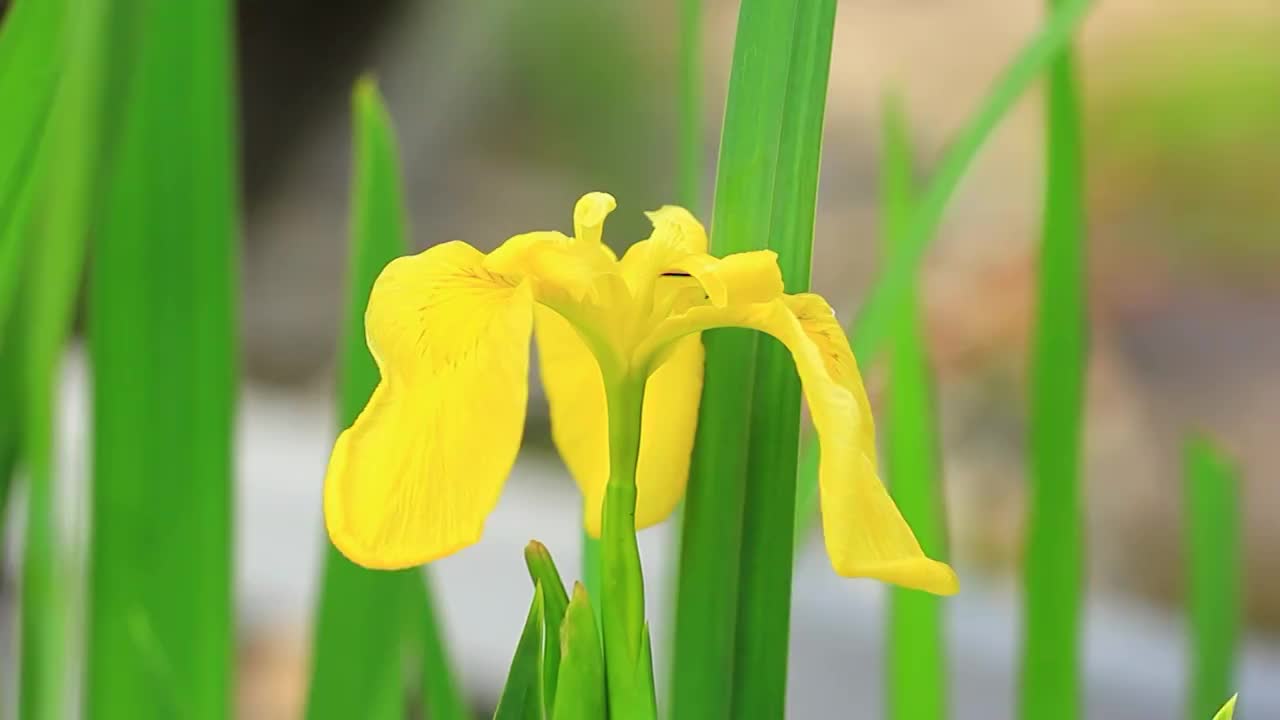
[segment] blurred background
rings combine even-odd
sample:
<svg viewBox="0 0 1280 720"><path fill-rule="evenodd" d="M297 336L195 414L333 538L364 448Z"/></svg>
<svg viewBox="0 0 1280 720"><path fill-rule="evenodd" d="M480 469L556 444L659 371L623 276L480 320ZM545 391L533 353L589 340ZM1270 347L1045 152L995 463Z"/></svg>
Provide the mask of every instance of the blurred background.
<svg viewBox="0 0 1280 720"><path fill-rule="evenodd" d="M239 406L236 570L239 626L239 713L244 718L296 717L305 698L311 618L322 550L320 488L334 427L333 371L347 260L351 85L360 72L375 71L397 126L414 245L464 238L485 250L525 229L568 229L573 200L587 190L608 190L621 202L605 235L618 248L646 233L642 211L675 200L675 5L549 0L540 3L382 0L360 3L240 2L237 20L244 216L242 325L245 374ZM1089 717L1134 719L1178 717L1185 696L1180 445L1188 433L1202 430L1216 437L1241 470L1246 624L1238 677L1244 719L1280 717L1280 463L1280 5L1270 0L1112 0L1097 4L1078 43L1085 119L1092 333L1085 447L1090 581L1085 658ZM944 437L945 481L954 557L965 591L948 605L955 718L1012 718L1019 631L1017 586L1024 498L1024 380L1040 219L1042 121L1038 97L1027 97L1004 123L963 185L926 265L924 305ZM923 173L1041 17L1040 3L999 0L844 0L837 16L817 228L814 287L850 318L877 269L877 186L880 104L889 90L903 97ZM493 706L529 601L520 547L532 536L544 540L569 576L578 565L578 495L550 445L545 405L535 390L521 459L481 544L433 566L447 634L466 692L479 709ZM882 587L835 578L818 542L802 552L795 585L790 701L794 717L879 717ZM60 447L69 536L83 541L89 391L82 351L73 351L64 371ZM738 3L707 0L705 20L705 198L708 202ZM671 590L673 524L642 534L655 626L663 628ZM0 592L5 676L13 668L16 552L22 522L14 522ZM875 367L865 369L873 399L881 382Z"/></svg>

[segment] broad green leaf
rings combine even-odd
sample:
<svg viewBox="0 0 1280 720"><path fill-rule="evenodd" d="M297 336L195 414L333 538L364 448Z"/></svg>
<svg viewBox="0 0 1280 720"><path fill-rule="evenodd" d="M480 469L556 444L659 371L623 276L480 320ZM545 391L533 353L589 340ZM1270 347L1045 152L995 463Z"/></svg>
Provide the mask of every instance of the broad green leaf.
<svg viewBox="0 0 1280 720"><path fill-rule="evenodd" d="M560 661L557 692L551 717L555 720L598 720L606 717L606 700L604 662L594 614L585 588L580 584L575 584L573 596L567 607L559 635ZM553 636L548 634L548 645Z"/></svg>
<svg viewBox="0 0 1280 720"><path fill-rule="evenodd" d="M1184 488L1185 548L1190 640L1189 718L1202 718L1210 714L1234 685L1234 671L1241 624L1241 515L1238 473L1213 442L1203 437L1188 439L1184 447Z"/></svg>
<svg viewBox="0 0 1280 720"><path fill-rule="evenodd" d="M89 329L93 367L93 475L84 714L97 720L165 718L220 719L231 715L233 694L232 435L238 373L237 310L238 221L232 50L232 9L227 0L189 0L185 2L102 2L109 9L110 57L130 56L126 82L112 87L107 105L123 114L109 141L109 171L101 185L105 205L95 234L90 279ZM140 644L136 628L146 627L150 643ZM172 672L156 672L156 657Z"/></svg>
<svg viewBox="0 0 1280 720"><path fill-rule="evenodd" d="M733 692L733 716L782 717L785 713L796 492L796 477L800 428L801 387L790 352L772 338L760 339L755 371L744 505ZM835 0L799 0L796 8L784 110L777 159L777 179L773 188L768 247L776 252L787 293L802 293L809 289L824 115L836 5Z"/></svg>
<svg viewBox="0 0 1280 720"><path fill-rule="evenodd" d="M1029 720L1073 720L1081 714L1079 679L1080 618L1084 592L1084 549L1080 465L1087 344L1086 280L1081 133L1071 48L1064 46L1048 67L1046 155L1042 239L1039 266L1038 300L1031 356L1029 426L1029 492L1024 571L1024 600L1025 606L1021 687L1021 716ZM1050 8L1069 9L1074 3L1050 0Z"/></svg>
<svg viewBox="0 0 1280 720"><path fill-rule="evenodd" d="M737 329L722 329L705 333L706 369L684 513L675 625L671 716L714 720L730 714L733 679L732 668L736 627L742 521L741 508L744 499L757 340L753 332ZM744 0L741 4L720 151L711 227L711 252L718 256L768 247L776 169L782 132L796 0Z"/></svg>
<svg viewBox="0 0 1280 720"><path fill-rule="evenodd" d="M540 583L535 586L534 597L511 663L507 678L493 720L540 720L543 716L541 693L542 659L544 603L544 590Z"/></svg>
<svg viewBox="0 0 1280 720"><path fill-rule="evenodd" d="M913 278L908 293L895 314L889 350L888 399L885 416L880 423L885 440L887 477L892 496L928 556L946 558L946 538L938 442L930 371L920 318L918 278ZM920 591L893 587L891 591L886 649L887 702L891 718L898 720L942 720L946 715L946 672L941 609L943 599ZM881 232L886 256L895 253L901 245L912 207L912 157L902 110L895 98L885 102L881 168Z"/></svg>

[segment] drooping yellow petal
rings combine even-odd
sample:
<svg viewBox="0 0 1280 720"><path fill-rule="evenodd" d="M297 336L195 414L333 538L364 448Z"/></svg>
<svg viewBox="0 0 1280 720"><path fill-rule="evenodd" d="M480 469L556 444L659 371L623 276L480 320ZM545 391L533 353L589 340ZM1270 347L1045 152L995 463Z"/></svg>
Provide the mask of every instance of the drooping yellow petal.
<svg viewBox="0 0 1280 720"><path fill-rule="evenodd" d="M872 420L860 377L844 335L826 303L817 295L802 295L764 303L696 307L668 321L655 333L658 343L687 333L725 326L750 327L774 336L792 352L819 439L821 451L819 477L824 536L830 558L836 573L849 577L868 577L939 594L953 594L958 588L958 580L949 565L927 558L877 475Z"/></svg>
<svg viewBox="0 0 1280 720"><path fill-rule="evenodd" d="M605 485L609 476L608 425L604 381L597 361L572 325L556 312L540 306L535 311L540 371L550 408L553 440L583 496L585 528L592 537L599 537ZM641 444L636 473L637 497L636 522L639 529L661 522L674 510L685 490L701 392L703 351L699 336L690 334L675 344L667 361L647 380L642 417Z"/></svg>
<svg viewBox="0 0 1280 720"><path fill-rule="evenodd" d="M522 434L527 398L528 349L532 324L532 298L528 285L485 268L483 254L463 242L450 242L389 263L374 284L365 317L368 343L382 378L361 415L336 441L325 478L324 505L327 530L336 547L355 563L372 568L393 569L417 565L447 555L478 540L516 456Z"/></svg>

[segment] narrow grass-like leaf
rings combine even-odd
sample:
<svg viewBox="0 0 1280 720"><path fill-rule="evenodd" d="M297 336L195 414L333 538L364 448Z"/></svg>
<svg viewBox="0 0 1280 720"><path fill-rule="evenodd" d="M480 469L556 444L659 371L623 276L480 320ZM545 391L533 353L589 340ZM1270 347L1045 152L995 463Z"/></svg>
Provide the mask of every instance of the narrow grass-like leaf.
<svg viewBox="0 0 1280 720"><path fill-rule="evenodd" d="M420 664L422 703L426 718L433 720L468 720L473 717L456 680L445 640L440 627L433 590L425 570L419 573L421 579L411 586L407 611L409 615L409 637L416 645L409 648L410 653L419 655Z"/></svg>
<svg viewBox="0 0 1280 720"><path fill-rule="evenodd" d="M351 718L403 718L405 694L402 666L406 652L422 659L424 704L435 709L435 718L465 717L465 708L451 674L435 614L431 588L425 571L409 570L395 572L368 570L353 564L328 543L315 622L311 681L306 716L312 720ZM354 165L352 192L351 254L338 386L340 421L344 427L354 421L378 381L378 370L365 344L364 309L375 278L389 261L406 252L406 235L395 138L391 121L372 79L361 79L353 93ZM403 638L408 633L415 638L407 648Z"/></svg>
<svg viewBox="0 0 1280 720"><path fill-rule="evenodd" d="M191 0L179 3L110 3L114 53L132 52L128 87L112 92L110 104L123 112L117 137L113 135L103 220L97 234L91 274L90 332L93 361L93 474L85 715L96 719L225 718L232 713L232 427L237 384L236 302L237 216L231 49L231 10L226 0ZM140 643L136 628L148 627L149 644ZM128 44L121 44L120 28L131 28ZM157 658L172 672L156 672Z"/></svg>
<svg viewBox="0 0 1280 720"><path fill-rule="evenodd" d="M38 170L38 157L48 146L43 142L50 110L65 60L66 18L70 0L21 0L14 3L0 22L0 94L5 108L0 114L0 338L10 338L3 330L11 315L13 302L16 298L24 260L24 238L31 232L30 219L36 184L31 180Z"/></svg>
<svg viewBox="0 0 1280 720"><path fill-rule="evenodd" d="M505 684L493 720L539 720L542 716L541 688L543 632L544 596L542 585L535 586L535 592L523 630L517 645Z"/></svg>
<svg viewBox="0 0 1280 720"><path fill-rule="evenodd" d="M55 507L54 429L58 370L79 293L85 238L93 214L100 171L113 108L107 101L112 72L129 47L120 34L110 32L108 3L101 0L87 0L62 7L62 27L27 28L32 31L51 33L32 38L52 60L32 60L37 67L51 62L64 67L34 81L53 85L46 126L25 140L31 143L25 197L32 204L15 209L9 229L1 232L11 242L24 244L22 268L19 370L23 401L21 453L29 480L25 552L23 558L19 716L24 719L61 718L66 712L67 583L70 577L58 536ZM40 93L43 88L31 86L29 92Z"/></svg>
<svg viewBox="0 0 1280 720"><path fill-rule="evenodd" d="M31 208L36 183L30 182L61 65L64 18L67 4L66 0L21 0L12 4L0 21L0 98L4 99L4 112L0 112L0 399L0 510L0 538L3 538L8 496L19 459L21 416L25 408L20 394L24 381L22 341L26 326L13 318L26 252Z"/></svg>
<svg viewBox="0 0 1280 720"><path fill-rule="evenodd" d="M1024 574L1025 606L1021 692L1021 716L1030 720L1073 720L1081 715L1078 673L1083 575L1082 500L1079 480L1087 343L1085 256L1082 157L1077 93L1071 51L1065 45L1049 67L1047 95L1046 166L1038 300L1030 367L1029 472L1030 487ZM1071 7L1065 0L1051 0L1051 7Z"/></svg>
<svg viewBox="0 0 1280 720"><path fill-rule="evenodd" d="M733 716L783 717L785 710L801 393L800 383L790 352L775 339L760 339L755 371L743 519L733 692ZM786 293L801 293L809 289L823 123L836 7L835 0L799 0L796 8L767 247L777 252Z"/></svg>
<svg viewBox="0 0 1280 720"><path fill-rule="evenodd" d="M1066 47L1091 5L1092 0L1063 0L1051 13L1038 31L1013 59L949 147L921 192L904 235L903 250L888 260L850 329L850 340L855 355L863 367L870 366L888 336L893 310L901 303L908 285L935 235L954 192L975 158L1000 122L1018 99L1040 76L1059 51ZM818 510L817 475L818 443L809 441L804 450L800 470L797 530L803 533Z"/></svg>
<svg viewBox="0 0 1280 720"><path fill-rule="evenodd" d="M928 556L944 560L946 553L946 538L931 376L921 324L918 280L913 278L904 301L896 309L888 354L889 365L887 418L881 424L885 438L887 475L893 498ZM887 705L894 720L940 720L946 716L946 671L940 598L914 589L892 588L886 646ZM912 158L905 119L896 98L886 102L883 124L881 187L881 228L886 256L894 254L902 242L912 207Z"/></svg>
<svg viewBox="0 0 1280 720"><path fill-rule="evenodd" d="M599 635L587 593L582 584L575 584L573 596L566 609L558 640L561 658L558 675L558 689L551 716L555 720L598 720L607 717L604 666ZM546 643L551 644L556 641L556 636L548 634Z"/></svg>
<svg viewBox="0 0 1280 720"><path fill-rule="evenodd" d="M722 329L705 333L706 371L683 520L672 680L672 717L710 719L727 716L730 710L733 652L736 623L743 499L757 338L750 331ZM741 3L719 159L711 231L711 250L716 256L767 247L796 7L796 0L745 0Z"/></svg>
<svg viewBox="0 0 1280 720"><path fill-rule="evenodd" d="M702 188L702 65L701 60L702 0L680 0L679 58L677 192L678 202L696 215L700 212Z"/></svg>
<svg viewBox="0 0 1280 720"><path fill-rule="evenodd" d="M543 671L543 697L548 717L555 706L561 656L561 624L570 601L554 561L546 547L537 541L531 541L525 550L526 564L534 584L543 588L546 632L547 641L544 648ZM587 613L591 612L588 604Z"/></svg>
<svg viewBox="0 0 1280 720"><path fill-rule="evenodd" d="M1240 574L1241 528L1237 472L1207 438L1193 438L1184 447L1184 495L1185 539L1190 642L1189 718L1208 717L1232 688L1240 624Z"/></svg>

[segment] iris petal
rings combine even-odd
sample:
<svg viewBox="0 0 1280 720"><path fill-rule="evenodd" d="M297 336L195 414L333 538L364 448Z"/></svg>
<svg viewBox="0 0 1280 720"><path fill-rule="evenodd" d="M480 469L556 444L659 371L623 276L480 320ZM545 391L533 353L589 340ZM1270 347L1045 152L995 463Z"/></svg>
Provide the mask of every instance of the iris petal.
<svg viewBox="0 0 1280 720"><path fill-rule="evenodd" d="M365 567L390 569L413 566L447 555L478 540L516 456L522 434L527 398L528 361L533 302L528 284L486 269L483 254L463 242L449 242L389 263L374 284L365 318L368 343L382 377L364 410L336 442L325 479L325 513L327 529L335 545L352 561Z"/></svg>
<svg viewBox="0 0 1280 720"><path fill-rule="evenodd" d="M956 576L950 566L927 557L877 475L873 423L862 382L846 338L827 303L816 295L796 295L764 303L696 307L667 321L655 334L657 343L668 342L685 334L717 327L745 327L765 332L782 342L793 355L821 447L819 478L824 537L832 565L838 574L849 577L868 577L939 594L952 594L959 588Z"/></svg>

